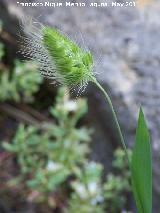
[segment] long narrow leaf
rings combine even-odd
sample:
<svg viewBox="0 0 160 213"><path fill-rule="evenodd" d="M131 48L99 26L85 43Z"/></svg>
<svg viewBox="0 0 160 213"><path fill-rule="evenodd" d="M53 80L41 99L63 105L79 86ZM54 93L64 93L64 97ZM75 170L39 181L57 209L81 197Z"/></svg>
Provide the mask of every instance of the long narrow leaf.
<svg viewBox="0 0 160 213"><path fill-rule="evenodd" d="M132 183L134 195L138 211L138 213L151 213L152 211L152 157L151 153L150 136L142 109L140 109L138 123L136 133L136 137L135 144L133 149L132 162L131 160L132 179Z"/></svg>

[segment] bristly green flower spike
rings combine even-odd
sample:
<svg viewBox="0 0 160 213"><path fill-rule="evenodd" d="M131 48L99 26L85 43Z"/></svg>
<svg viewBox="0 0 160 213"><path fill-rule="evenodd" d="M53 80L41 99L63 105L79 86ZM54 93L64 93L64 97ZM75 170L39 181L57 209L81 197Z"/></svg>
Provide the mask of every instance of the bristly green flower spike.
<svg viewBox="0 0 160 213"><path fill-rule="evenodd" d="M40 71L43 76L53 79L57 82L61 84L65 85L71 88L78 86L82 89L86 87L89 81L93 81L94 77L93 70L93 59L92 55L89 51L85 51L77 45L77 44L54 28L43 26L39 29L32 24L26 28L27 37L23 37L22 45L23 47L23 54L28 57L35 60L39 63Z"/></svg>
<svg viewBox="0 0 160 213"><path fill-rule="evenodd" d="M90 81L92 76L93 76L93 60L92 56L90 52L86 52L79 47L73 42L69 39L61 34L56 30L48 27L45 27L42 32L43 36L43 41L44 45L48 51L49 54L53 59L57 72L59 79L61 79L63 83L70 87L74 86L79 84L84 85L89 81Z"/></svg>

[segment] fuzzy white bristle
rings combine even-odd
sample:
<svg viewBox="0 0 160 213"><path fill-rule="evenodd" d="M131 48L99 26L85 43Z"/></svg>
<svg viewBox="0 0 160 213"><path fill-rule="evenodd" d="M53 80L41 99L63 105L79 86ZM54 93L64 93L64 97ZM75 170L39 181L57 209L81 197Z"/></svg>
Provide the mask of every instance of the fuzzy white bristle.
<svg viewBox="0 0 160 213"><path fill-rule="evenodd" d="M39 71L40 69L40 74L45 77L51 79L55 79L60 83L63 81L56 71L56 69L54 65L54 63L48 52L48 50L44 47L43 42L42 29L43 31L43 25L33 21L33 19L29 18L31 19L27 19L24 21L22 21L22 25L21 26L25 34L24 35L20 35L21 54L26 58L34 61L38 63Z"/></svg>

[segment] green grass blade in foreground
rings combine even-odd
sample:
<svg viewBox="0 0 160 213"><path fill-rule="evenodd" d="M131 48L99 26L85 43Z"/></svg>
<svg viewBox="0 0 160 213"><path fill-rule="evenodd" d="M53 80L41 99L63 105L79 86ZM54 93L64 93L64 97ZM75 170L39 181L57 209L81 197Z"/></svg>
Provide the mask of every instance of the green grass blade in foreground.
<svg viewBox="0 0 160 213"><path fill-rule="evenodd" d="M131 160L132 179L132 183L134 195L138 211L138 213L151 213L152 211L152 157L151 152L150 137L149 133L145 119L142 109L140 108L138 123L138 124L136 132L136 137L135 144L133 149L132 162Z"/></svg>

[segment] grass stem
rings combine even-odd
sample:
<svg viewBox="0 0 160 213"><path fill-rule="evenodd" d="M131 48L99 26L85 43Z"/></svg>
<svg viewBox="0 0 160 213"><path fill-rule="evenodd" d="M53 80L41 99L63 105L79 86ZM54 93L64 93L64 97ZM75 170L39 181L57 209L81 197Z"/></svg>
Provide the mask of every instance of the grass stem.
<svg viewBox="0 0 160 213"><path fill-rule="evenodd" d="M96 85L102 92L104 94L107 101L111 110L116 126L118 131L121 143L126 155L128 162L130 168L130 160L127 152L127 148L125 143L124 138L122 134L122 132L118 121L117 116L115 111L111 100L108 94L100 84L94 77L93 80L93 81Z"/></svg>

